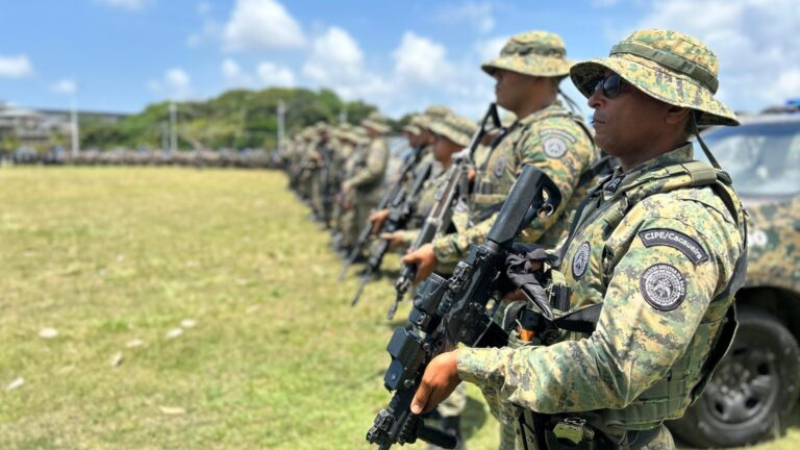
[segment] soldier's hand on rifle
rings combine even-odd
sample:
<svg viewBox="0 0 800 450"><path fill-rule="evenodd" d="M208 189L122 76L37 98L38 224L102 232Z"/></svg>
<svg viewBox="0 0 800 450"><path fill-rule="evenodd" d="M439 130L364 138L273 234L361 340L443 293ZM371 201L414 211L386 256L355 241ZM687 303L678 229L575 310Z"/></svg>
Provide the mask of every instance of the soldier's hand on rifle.
<svg viewBox="0 0 800 450"><path fill-rule="evenodd" d="M383 224L387 219L390 213L389 209L385 209L377 211L373 211L369 216L367 220L372 223L372 234L377 234L381 229Z"/></svg>
<svg viewBox="0 0 800 450"><path fill-rule="evenodd" d="M410 253L403 257L402 262L408 264L415 264L417 267L417 272L413 283L417 284L429 277L433 272L436 266L437 261L432 244L429 243L422 246L418 249Z"/></svg>
<svg viewBox="0 0 800 450"><path fill-rule="evenodd" d="M393 250L401 246L405 243L405 234L401 231L397 231L392 233L381 233L380 238L389 242L389 250Z"/></svg>
<svg viewBox="0 0 800 450"><path fill-rule="evenodd" d="M419 387L411 403L411 412L416 415L430 411L435 408L438 404L449 396L461 382L457 372L457 365L458 349L452 351L443 353L435 357L426 368Z"/></svg>

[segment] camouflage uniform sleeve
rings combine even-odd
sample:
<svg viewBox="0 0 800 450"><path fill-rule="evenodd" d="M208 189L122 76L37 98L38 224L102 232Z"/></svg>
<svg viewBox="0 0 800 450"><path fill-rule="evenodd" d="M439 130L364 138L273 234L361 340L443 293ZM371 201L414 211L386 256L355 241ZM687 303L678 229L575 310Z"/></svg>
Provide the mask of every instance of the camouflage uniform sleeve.
<svg viewBox="0 0 800 450"><path fill-rule="evenodd" d="M462 379L495 387L503 399L542 413L572 412L625 407L661 378L687 348L711 300L730 275L732 265L728 254L710 254L707 260L697 263L681 250L664 245L646 246L637 230L666 229L677 231L699 243L704 250L731 248L731 243L713 226L693 228L676 219L658 217L627 225L629 234L634 229L627 249L616 264L603 300L604 304L596 331L589 337L575 341L564 341L548 347L525 347L517 349L462 349L458 359L458 371ZM659 295L659 281L672 289L670 296Z"/></svg>
<svg viewBox="0 0 800 450"><path fill-rule="evenodd" d="M548 229L558 220L568 204L583 171L591 163L593 148L580 130L574 130L581 134L574 145L566 139L555 134L546 134L545 130L538 133L530 133L517 144L517 152L520 159L516 173L518 178L526 164L535 166L550 177L559 189L562 196L561 204L554 214L533 220L528 228L522 230L519 240L526 242L537 242ZM499 214L495 213L487 219L461 233L448 235L433 242L436 259L441 262L454 262L463 258L471 244L478 245L484 241Z"/></svg>
<svg viewBox="0 0 800 450"><path fill-rule="evenodd" d="M382 141L377 141L371 145L367 159L366 166L346 182L352 187L356 187L374 182L384 175L388 160L388 149Z"/></svg>

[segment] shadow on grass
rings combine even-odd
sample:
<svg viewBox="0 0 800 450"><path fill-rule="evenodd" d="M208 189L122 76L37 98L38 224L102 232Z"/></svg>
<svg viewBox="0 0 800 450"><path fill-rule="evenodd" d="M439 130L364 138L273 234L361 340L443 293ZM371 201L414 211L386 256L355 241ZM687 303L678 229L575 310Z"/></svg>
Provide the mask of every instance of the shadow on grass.
<svg viewBox="0 0 800 450"><path fill-rule="evenodd" d="M464 412L462 418L461 428L464 440L467 441L479 430L484 426L488 418L486 408L482 402L472 397L468 396Z"/></svg>

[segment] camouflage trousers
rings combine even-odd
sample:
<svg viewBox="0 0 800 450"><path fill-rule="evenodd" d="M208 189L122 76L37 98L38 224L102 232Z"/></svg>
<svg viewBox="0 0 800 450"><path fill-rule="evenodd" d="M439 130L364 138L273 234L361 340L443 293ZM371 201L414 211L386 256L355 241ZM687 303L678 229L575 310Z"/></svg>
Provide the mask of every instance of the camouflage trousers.
<svg viewBox="0 0 800 450"><path fill-rule="evenodd" d="M315 170L312 174L310 185L310 194L311 206L315 213L320 214L323 210L321 190L321 185L320 172Z"/></svg>
<svg viewBox="0 0 800 450"><path fill-rule="evenodd" d="M378 201L370 196L352 195L348 196L348 201L352 206L351 208L343 211L340 216L341 236L341 245L348 248L353 246L356 242L360 231L366 223L371 210L377 205Z"/></svg>

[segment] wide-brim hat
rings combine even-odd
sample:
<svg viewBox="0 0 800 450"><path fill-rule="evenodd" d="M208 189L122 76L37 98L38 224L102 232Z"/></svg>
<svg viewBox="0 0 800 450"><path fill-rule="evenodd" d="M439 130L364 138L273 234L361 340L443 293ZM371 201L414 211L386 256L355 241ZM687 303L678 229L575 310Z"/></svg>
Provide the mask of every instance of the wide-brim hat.
<svg viewBox="0 0 800 450"><path fill-rule="evenodd" d="M570 72L572 80L581 93L588 98L592 95L599 80L603 78L606 71L617 73L625 81L653 98L675 106L693 109L701 113L697 118L697 125L739 125L735 113L714 97L718 87L718 61L715 54L697 39L675 31L667 30L642 30L633 33L611 49L609 57L590 60L574 65Z"/></svg>
<svg viewBox="0 0 800 450"><path fill-rule="evenodd" d="M412 124L410 124L403 127L403 131L416 135L421 133L422 129L417 126Z"/></svg>
<svg viewBox="0 0 800 450"><path fill-rule="evenodd" d="M531 31L513 36L505 45L501 51L500 57L487 61L481 65L482 70L492 76L497 69L503 69L529 76L550 77L566 77L569 73L571 67L574 63L566 58L566 49L562 38L554 33L543 31Z"/></svg>
<svg viewBox="0 0 800 450"><path fill-rule="evenodd" d="M376 111L371 113L362 121L361 125L364 127L368 127L380 133L388 133L391 129L387 122L385 117Z"/></svg>
<svg viewBox="0 0 800 450"><path fill-rule="evenodd" d="M472 121L464 117L452 114L440 120L432 122L430 126L430 131L437 135L443 136L458 145L465 147L469 145L473 135L477 129L477 125Z"/></svg>

